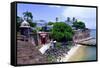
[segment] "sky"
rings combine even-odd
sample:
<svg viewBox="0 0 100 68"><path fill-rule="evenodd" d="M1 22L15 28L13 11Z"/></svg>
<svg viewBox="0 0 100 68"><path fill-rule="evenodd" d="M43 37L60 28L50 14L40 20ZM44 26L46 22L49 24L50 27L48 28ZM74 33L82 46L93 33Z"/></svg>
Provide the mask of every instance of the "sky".
<svg viewBox="0 0 100 68"><path fill-rule="evenodd" d="M87 28L94 29L96 29L96 8L85 7L81 7L69 6L65 6L51 5L42 5L32 4L28 4L18 3L17 6L17 16L23 17L23 12L24 12L28 11L32 13L33 17L33 20L44 20L48 22L51 21L51 22L55 22L56 17L60 18L59 19L59 21L63 21L67 20L67 17L70 17L72 19L74 17L79 20L84 22Z"/></svg>

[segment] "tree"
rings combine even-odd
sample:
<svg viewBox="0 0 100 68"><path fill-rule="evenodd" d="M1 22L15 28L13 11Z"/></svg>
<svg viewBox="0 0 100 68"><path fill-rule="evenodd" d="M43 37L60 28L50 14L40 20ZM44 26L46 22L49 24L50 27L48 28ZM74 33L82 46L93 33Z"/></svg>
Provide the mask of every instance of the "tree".
<svg viewBox="0 0 100 68"><path fill-rule="evenodd" d="M42 31L42 27L36 27L36 30L41 31Z"/></svg>
<svg viewBox="0 0 100 68"><path fill-rule="evenodd" d="M74 22L77 20L74 16L72 20Z"/></svg>
<svg viewBox="0 0 100 68"><path fill-rule="evenodd" d="M67 17L67 22L70 22L70 17Z"/></svg>
<svg viewBox="0 0 100 68"><path fill-rule="evenodd" d="M20 17L18 16L17 16L17 22L20 23L24 20Z"/></svg>
<svg viewBox="0 0 100 68"><path fill-rule="evenodd" d="M37 24L36 23L31 21L32 20L28 20L28 24L29 23L31 27L35 27Z"/></svg>
<svg viewBox="0 0 100 68"><path fill-rule="evenodd" d="M26 12L23 13L24 17L24 19L28 20L32 20L33 17L31 12L26 11Z"/></svg>
<svg viewBox="0 0 100 68"><path fill-rule="evenodd" d="M42 27L42 31L46 31L44 32L48 31L47 28L47 23L44 23L46 24Z"/></svg>
<svg viewBox="0 0 100 68"><path fill-rule="evenodd" d="M52 38L60 42L65 42L71 40L72 40L73 32L72 28L67 24L63 22L56 22L58 23L54 23L52 31Z"/></svg>
<svg viewBox="0 0 100 68"><path fill-rule="evenodd" d="M58 17L56 17L56 22L58 22Z"/></svg>
<svg viewBox="0 0 100 68"><path fill-rule="evenodd" d="M53 25L55 23L53 22L48 22L48 25Z"/></svg>
<svg viewBox="0 0 100 68"><path fill-rule="evenodd" d="M85 29L86 27L84 23L85 22L79 21L75 21L72 26L73 27L75 27L77 29Z"/></svg>
<svg viewBox="0 0 100 68"><path fill-rule="evenodd" d="M20 25L23 20L21 17L17 16L17 19L16 28L18 32L19 30Z"/></svg>
<svg viewBox="0 0 100 68"><path fill-rule="evenodd" d="M31 27L35 27L36 25L37 24L32 21L33 17L32 13L27 11L23 13L24 17L25 20L29 23Z"/></svg>

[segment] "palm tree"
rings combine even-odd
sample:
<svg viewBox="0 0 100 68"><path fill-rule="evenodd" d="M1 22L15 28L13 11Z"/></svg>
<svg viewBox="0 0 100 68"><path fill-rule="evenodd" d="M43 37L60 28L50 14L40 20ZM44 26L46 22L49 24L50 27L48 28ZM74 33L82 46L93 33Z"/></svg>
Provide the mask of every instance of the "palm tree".
<svg viewBox="0 0 100 68"><path fill-rule="evenodd" d="M67 17L67 22L70 22L70 17Z"/></svg>
<svg viewBox="0 0 100 68"><path fill-rule="evenodd" d="M31 12L26 11L26 12L23 13L24 16L24 20L25 18L28 22L28 20L32 20L33 17Z"/></svg>
<svg viewBox="0 0 100 68"><path fill-rule="evenodd" d="M32 13L27 11L23 13L24 19L25 20L29 23L31 27L35 27L36 25L36 23L32 21L33 17Z"/></svg>
<svg viewBox="0 0 100 68"><path fill-rule="evenodd" d="M73 22L77 21L76 20L75 16L74 18L73 16Z"/></svg>
<svg viewBox="0 0 100 68"><path fill-rule="evenodd" d="M56 17L56 22L58 22L58 17Z"/></svg>

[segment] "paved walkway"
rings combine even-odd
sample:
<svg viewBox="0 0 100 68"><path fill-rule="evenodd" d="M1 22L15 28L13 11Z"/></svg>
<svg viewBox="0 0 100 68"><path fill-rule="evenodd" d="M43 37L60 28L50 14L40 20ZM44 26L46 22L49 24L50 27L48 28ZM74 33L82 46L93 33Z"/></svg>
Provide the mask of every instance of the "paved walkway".
<svg viewBox="0 0 100 68"><path fill-rule="evenodd" d="M42 45L42 47L38 50L43 54L44 54L46 50L50 48L51 44L52 43L47 43L49 44Z"/></svg>
<svg viewBox="0 0 100 68"><path fill-rule="evenodd" d="M79 44L88 45L96 45L96 38L90 37L87 38L75 41L75 43Z"/></svg>

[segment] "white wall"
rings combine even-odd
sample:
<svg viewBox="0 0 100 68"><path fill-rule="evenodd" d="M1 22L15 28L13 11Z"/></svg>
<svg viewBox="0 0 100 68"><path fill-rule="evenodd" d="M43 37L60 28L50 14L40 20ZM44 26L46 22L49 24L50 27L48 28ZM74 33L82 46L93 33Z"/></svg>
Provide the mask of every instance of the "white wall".
<svg viewBox="0 0 100 68"><path fill-rule="evenodd" d="M0 32L1 30L0 35L0 68L12 68L14 67L10 65L10 3L14 0L0 0ZM92 63L86 62L88 63L77 63L63 64L51 65L47 65L33 66L25 66L21 68L25 68L27 67L31 68L35 67L37 68L41 68L39 67L46 68L56 68L54 67L61 68L66 68L64 67L69 68L88 68L86 67L91 68L99 68L99 66L100 62L90 62ZM35 0L21 0L24 1L36 2L40 2L55 3L60 3L71 4L86 5L94 5L98 6L99 10L100 12L100 8L99 8L100 6L100 0L37 0L39 1ZM100 52L100 47L98 47L99 51L97 52ZM99 18L100 18L100 13L98 13ZM98 23L98 26L100 25L100 23ZM98 28L100 29L100 28L99 26ZM100 42L100 37L99 40ZM100 20L98 21L99 22ZM100 54L99 55L100 57Z"/></svg>

